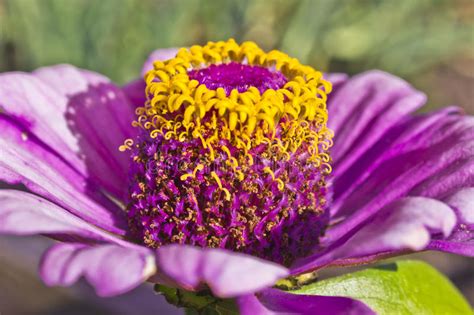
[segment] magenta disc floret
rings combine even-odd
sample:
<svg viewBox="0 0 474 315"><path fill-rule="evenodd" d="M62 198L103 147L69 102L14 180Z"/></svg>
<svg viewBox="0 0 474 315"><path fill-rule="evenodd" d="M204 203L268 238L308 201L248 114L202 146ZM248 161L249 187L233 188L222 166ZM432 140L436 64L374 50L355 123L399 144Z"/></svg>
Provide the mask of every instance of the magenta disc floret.
<svg viewBox="0 0 474 315"><path fill-rule="evenodd" d="M134 124L140 128L140 134L131 147L131 158L128 215L131 232L137 240L152 248L174 243L227 249L253 255L288 265L296 258L308 254L318 243L328 224L329 216L327 209L330 194L327 179L330 172L330 158L327 152L332 134L327 127L326 93L331 86L312 68L301 65L282 53L265 53L249 43L238 46L230 41L180 51L174 60L155 63L155 68L146 75L148 101L145 106L137 109L138 119Z"/></svg>
<svg viewBox="0 0 474 315"><path fill-rule="evenodd" d="M276 90L284 86L287 81L286 77L280 71L272 71L267 68L259 66L254 66L246 64L241 64L236 62L232 62L227 64L211 65L203 69L193 70L189 72L190 79L197 80L200 84L204 84L208 88L214 90L222 87L226 92L228 96L233 89L239 92L247 91L251 87L255 87L263 94L266 90L271 89Z"/></svg>

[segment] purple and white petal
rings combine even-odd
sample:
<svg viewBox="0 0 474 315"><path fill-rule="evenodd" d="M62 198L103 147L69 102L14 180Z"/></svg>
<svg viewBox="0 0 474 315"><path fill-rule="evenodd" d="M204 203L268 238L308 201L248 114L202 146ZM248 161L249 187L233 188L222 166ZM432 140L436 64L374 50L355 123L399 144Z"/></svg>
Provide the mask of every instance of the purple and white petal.
<svg viewBox="0 0 474 315"><path fill-rule="evenodd" d="M107 209L89 197L85 193L88 184L87 180L54 153L30 133L5 117L0 117L0 156L0 180L12 184L23 184L30 190L63 207L72 213L90 223L117 234L124 234L127 226L123 211L109 201Z"/></svg>
<svg viewBox="0 0 474 315"><path fill-rule="evenodd" d="M178 285L188 290L196 290L206 285L211 289L214 295L224 298L229 298L242 295L254 293L272 285L278 280L288 275L288 270L284 267L274 263L247 255L233 252L221 249L208 248L204 249L196 247L184 245L170 245L159 248L156 252L157 267L159 270L158 276L169 279L169 285Z"/></svg>
<svg viewBox="0 0 474 315"><path fill-rule="evenodd" d="M41 277L46 284L50 286L69 286L73 284L82 276L95 288L97 294L104 297L118 295L124 293L133 289L148 279L156 270L153 254L148 250L144 249L133 249L111 244L96 246L74 243L59 243L48 250L45 254L40 264L40 273Z"/></svg>
<svg viewBox="0 0 474 315"><path fill-rule="evenodd" d="M254 295L245 296L237 299L237 304L242 315L260 315L283 314L321 315L325 314L338 315L348 315L350 314L357 315L376 314L371 309L362 302L349 298L343 297L304 295L293 294L274 289L267 289Z"/></svg>

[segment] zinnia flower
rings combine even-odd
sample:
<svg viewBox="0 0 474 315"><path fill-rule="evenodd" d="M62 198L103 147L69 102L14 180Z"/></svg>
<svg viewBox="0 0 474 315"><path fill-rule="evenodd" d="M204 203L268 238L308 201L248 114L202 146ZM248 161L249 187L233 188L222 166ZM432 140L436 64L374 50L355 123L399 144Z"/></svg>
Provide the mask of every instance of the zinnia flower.
<svg viewBox="0 0 474 315"><path fill-rule="evenodd" d="M367 263L400 254L431 249L474 257L474 118L465 115L455 106L427 114L413 114L427 101L425 96L397 77L376 70L349 78L341 73L325 75L276 50L266 53L251 41L239 45L231 40L183 49L158 50L151 55L141 74L145 77L120 88L101 75L67 65L44 67L31 73L5 73L0 76L0 180L11 186L0 191L0 233L20 235L43 234L60 241L44 254L40 268L41 277L47 285L71 285L83 275L101 296L118 295L147 281L194 291L206 288L218 298L235 298L241 314L294 313L373 313L364 303L344 297L297 295L274 288L279 279L310 273L325 267Z"/></svg>

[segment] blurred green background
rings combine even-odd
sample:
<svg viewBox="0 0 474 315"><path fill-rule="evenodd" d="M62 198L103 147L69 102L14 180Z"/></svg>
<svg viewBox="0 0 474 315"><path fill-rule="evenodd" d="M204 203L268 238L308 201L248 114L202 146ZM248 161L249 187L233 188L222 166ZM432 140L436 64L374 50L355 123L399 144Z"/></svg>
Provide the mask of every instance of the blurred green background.
<svg viewBox="0 0 474 315"><path fill-rule="evenodd" d="M470 112L474 111L472 88L474 84L474 1L470 0L291 0L241 0L237 1L215 0L103 0L97 1L75 0L0 0L0 71L15 70L31 70L40 66L58 63L70 63L103 73L121 84L136 77L144 59L151 50L162 47L183 46L234 37L237 41L254 40L266 49L278 48L321 70L355 73L368 69L379 68L403 77L430 94L430 107L451 103L462 105Z"/></svg>
<svg viewBox="0 0 474 315"><path fill-rule="evenodd" d="M238 41L253 40L267 50L275 48L280 49L321 70L354 74L365 70L377 68L399 75L429 95L429 103L425 110L451 104L459 105L474 115L474 0L236 0L0 0L0 72L16 70L29 71L42 66L59 63L69 63L103 73L121 84L136 78L147 55L154 49L205 43L210 40L223 40L233 37ZM47 246L44 239L14 240L0 237L0 303L7 301L7 309L30 314L135 314L125 310L144 304L143 292L110 300L97 299L90 290L81 290L81 285L71 289L46 288L38 281L35 268L40 251ZM474 267L471 259L444 254L424 253L415 257L427 260L449 276L474 305ZM155 305L156 297L150 296L151 303Z"/></svg>

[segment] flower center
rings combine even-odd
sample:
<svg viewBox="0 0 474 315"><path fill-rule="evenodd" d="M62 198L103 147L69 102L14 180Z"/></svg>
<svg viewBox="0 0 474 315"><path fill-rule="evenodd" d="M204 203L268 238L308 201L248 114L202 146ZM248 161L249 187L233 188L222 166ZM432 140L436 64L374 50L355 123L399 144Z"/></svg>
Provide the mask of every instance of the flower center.
<svg viewBox="0 0 474 315"><path fill-rule="evenodd" d="M327 151L331 144L332 133L327 127L326 93L332 88L317 71L278 51L265 53L253 43L238 45L231 40L180 50L175 58L164 62L156 61L153 68L145 77L148 99L145 105L136 110L138 118L133 124L141 130L140 136L133 140L127 140L121 150L131 149L130 191L128 209L129 221L132 233L143 243L153 248L172 243L189 244L204 247L219 247L247 253L282 263L288 264L296 257L305 255L318 241L328 222L327 200L328 194L326 179L331 170Z"/></svg>
<svg viewBox="0 0 474 315"><path fill-rule="evenodd" d="M208 89L215 90L219 88L223 88L228 96L234 89L240 92L245 92L251 87L257 88L259 92L263 94L266 90L271 89L276 90L283 87L287 80L281 72L275 71L271 71L265 67L246 65L235 62L232 62L227 64L211 65L206 68L191 71L188 73L190 80L197 80L200 84L204 84Z"/></svg>

